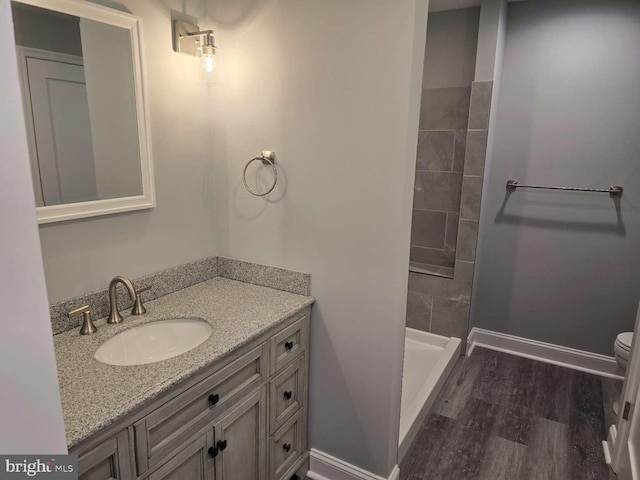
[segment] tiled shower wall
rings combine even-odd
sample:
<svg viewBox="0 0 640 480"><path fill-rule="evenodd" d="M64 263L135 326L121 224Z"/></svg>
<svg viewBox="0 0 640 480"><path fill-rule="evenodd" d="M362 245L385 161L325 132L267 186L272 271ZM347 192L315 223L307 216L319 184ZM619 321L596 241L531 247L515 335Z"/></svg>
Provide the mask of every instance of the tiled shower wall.
<svg viewBox="0 0 640 480"><path fill-rule="evenodd" d="M467 120L467 130L464 160L461 177L461 188L459 196L459 217L453 278L446 278L413 272L409 272L409 290L407 304L407 326L445 336L452 336L467 340L471 292L473 277L480 206L493 82L475 82L471 89L471 97ZM451 101L448 112L442 104L425 94L421 108L421 120L432 115L431 108L444 118L455 116L453 110L460 107ZM434 193L429 184L420 184L425 186L419 193L426 198Z"/></svg>
<svg viewBox="0 0 640 480"><path fill-rule="evenodd" d="M410 261L412 270L440 276L453 277L454 269L461 194L471 87L424 88L422 97L412 221Z"/></svg>

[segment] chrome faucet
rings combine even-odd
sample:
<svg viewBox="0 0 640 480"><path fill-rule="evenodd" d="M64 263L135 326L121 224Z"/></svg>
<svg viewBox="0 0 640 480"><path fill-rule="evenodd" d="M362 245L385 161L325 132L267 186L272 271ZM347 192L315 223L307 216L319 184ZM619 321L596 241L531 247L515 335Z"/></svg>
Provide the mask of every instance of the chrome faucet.
<svg viewBox="0 0 640 480"><path fill-rule="evenodd" d="M110 324L117 324L122 322L123 318L118 310L117 303L116 288L118 283L122 283L127 289L132 301L136 299L136 292L130 280L121 276L116 276L111 281L109 285L109 290L110 312L107 321Z"/></svg>

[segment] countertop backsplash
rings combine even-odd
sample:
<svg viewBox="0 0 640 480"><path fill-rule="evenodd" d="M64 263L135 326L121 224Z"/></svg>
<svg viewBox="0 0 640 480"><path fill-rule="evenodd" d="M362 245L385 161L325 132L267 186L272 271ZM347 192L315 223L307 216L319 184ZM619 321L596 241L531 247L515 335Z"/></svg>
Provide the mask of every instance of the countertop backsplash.
<svg viewBox="0 0 640 480"><path fill-rule="evenodd" d="M143 301L148 302L169 294L212 279L218 276L300 295L310 295L310 274L224 257L215 256L206 258L131 280L136 289L152 284L151 290L143 294ZM86 294L50 305L50 312L53 334L55 335L79 327L82 320L81 315L70 319L68 312L83 305L90 305L93 319L99 319L107 316L109 312L108 287L99 291ZM120 286L117 290L118 305L121 312L132 308L133 302L124 288Z"/></svg>

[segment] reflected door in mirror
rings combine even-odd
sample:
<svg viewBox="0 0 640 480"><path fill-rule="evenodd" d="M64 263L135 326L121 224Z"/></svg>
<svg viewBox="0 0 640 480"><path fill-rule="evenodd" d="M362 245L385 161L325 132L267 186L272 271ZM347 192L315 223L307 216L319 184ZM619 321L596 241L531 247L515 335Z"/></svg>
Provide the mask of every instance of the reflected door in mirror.
<svg viewBox="0 0 640 480"><path fill-rule="evenodd" d="M37 206L62 204L98 200L95 169L85 77L83 66L28 57L27 63L30 104L34 130L37 155L37 169L34 173L34 177L39 177L39 183L34 181Z"/></svg>

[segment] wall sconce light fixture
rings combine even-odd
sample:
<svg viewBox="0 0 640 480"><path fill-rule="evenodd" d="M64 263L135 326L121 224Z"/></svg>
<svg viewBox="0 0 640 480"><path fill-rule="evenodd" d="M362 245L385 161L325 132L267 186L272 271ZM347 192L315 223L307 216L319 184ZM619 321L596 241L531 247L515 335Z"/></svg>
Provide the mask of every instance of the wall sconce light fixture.
<svg viewBox="0 0 640 480"><path fill-rule="evenodd" d="M198 26L178 20L174 20L173 25L173 38L174 42L173 47L176 52L204 58L205 72L210 73L215 69L215 58L216 48L214 41L214 30L200 30Z"/></svg>

